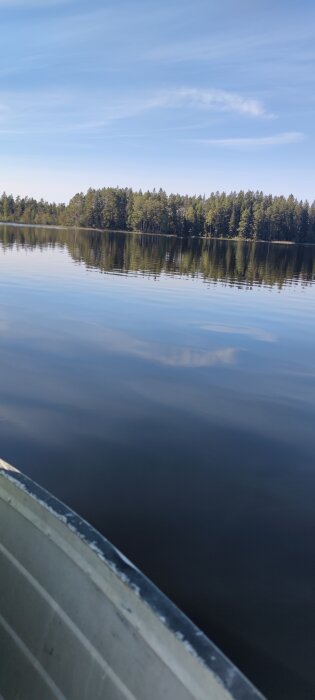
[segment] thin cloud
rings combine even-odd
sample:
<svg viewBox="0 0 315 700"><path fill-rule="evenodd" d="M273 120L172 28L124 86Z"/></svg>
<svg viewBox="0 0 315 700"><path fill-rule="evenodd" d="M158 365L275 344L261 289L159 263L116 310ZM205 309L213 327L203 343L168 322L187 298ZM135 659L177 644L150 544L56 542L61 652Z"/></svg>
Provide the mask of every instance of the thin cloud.
<svg viewBox="0 0 315 700"><path fill-rule="evenodd" d="M17 8L23 8L27 9L36 8L44 8L52 6L68 4L75 0L0 0L0 7Z"/></svg>
<svg viewBox="0 0 315 700"><path fill-rule="evenodd" d="M180 62L203 61L225 59L244 54L254 51L256 56L264 52L270 53L270 49L277 52L289 49L291 45L299 43L303 45L306 41L315 39L313 16L308 23L303 22L300 26L296 24L284 27L281 24L281 31L276 27L273 32L265 31L247 34L239 33L235 36L226 38L226 33L215 37L210 35L184 42L176 42L152 47L145 53L145 58L150 60Z"/></svg>
<svg viewBox="0 0 315 700"><path fill-rule="evenodd" d="M254 117L268 116L266 110L263 104L258 100L246 97L237 93L218 89L179 88L161 93L151 100L152 107L175 107L188 106L211 110L212 111L223 111L234 112Z"/></svg>
<svg viewBox="0 0 315 700"><path fill-rule="evenodd" d="M246 97L237 93L216 89L206 89L188 88L178 88L162 91L158 91L150 96L138 97L110 104L104 110L108 121L134 116L146 112L153 111L159 109L190 108L214 112L231 112L246 115L252 117L274 116L268 114L263 104L258 100ZM102 126L105 122L99 121L97 125Z"/></svg>
<svg viewBox="0 0 315 700"><path fill-rule="evenodd" d="M272 117L273 115L268 114L263 104L258 100L246 97L237 93L216 89L177 88L163 91L159 91L151 95L113 102L103 110L104 119L96 122L89 122L78 126L84 129L88 127L101 128L105 126L110 122L136 116L148 112L159 110L167 110L183 108L215 112L231 112L253 117Z"/></svg>
<svg viewBox="0 0 315 700"><path fill-rule="evenodd" d="M130 119L161 110L166 112L179 109L213 114L230 113L253 118L270 116L261 102L237 93L215 89L201 89L185 87L143 94L135 94L113 99L106 95L97 97L95 101L95 109L98 115L97 119L91 120L87 114L85 105L82 105L81 95L75 92L57 91L28 92L0 93L0 135L38 134L82 132L96 133L105 129L115 122ZM80 114L81 120L77 120Z"/></svg>
<svg viewBox="0 0 315 700"><path fill-rule="evenodd" d="M215 138L213 139L195 139L194 141L205 145L246 149L265 147L298 143L305 139L305 135L301 132L285 132L276 135L260 137Z"/></svg>

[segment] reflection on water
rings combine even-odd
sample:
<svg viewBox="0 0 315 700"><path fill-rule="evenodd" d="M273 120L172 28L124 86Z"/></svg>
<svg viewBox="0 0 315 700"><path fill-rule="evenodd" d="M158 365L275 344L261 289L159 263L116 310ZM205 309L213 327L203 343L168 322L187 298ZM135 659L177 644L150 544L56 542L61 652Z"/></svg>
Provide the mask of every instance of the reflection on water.
<svg viewBox="0 0 315 700"><path fill-rule="evenodd" d="M313 700L315 693L314 649L315 643L315 569L314 562L315 508L314 430L315 400L314 248L218 241L178 240L174 238L6 226L0 229L0 434L1 456L26 472L89 519L197 622L272 700Z"/></svg>
<svg viewBox="0 0 315 700"><path fill-rule="evenodd" d="M119 272L125 274L132 272L158 275L162 273L197 276L210 281L225 281L233 284L237 283L275 285L281 287L284 283L299 281L308 283L314 279L315 271L315 246L282 245L218 240L182 239L166 236L114 233L103 233L95 231L69 230L29 227L2 226L0 230L0 243L4 249L14 246L38 247L53 246L64 246L74 260L85 263L89 267L94 267L106 272Z"/></svg>

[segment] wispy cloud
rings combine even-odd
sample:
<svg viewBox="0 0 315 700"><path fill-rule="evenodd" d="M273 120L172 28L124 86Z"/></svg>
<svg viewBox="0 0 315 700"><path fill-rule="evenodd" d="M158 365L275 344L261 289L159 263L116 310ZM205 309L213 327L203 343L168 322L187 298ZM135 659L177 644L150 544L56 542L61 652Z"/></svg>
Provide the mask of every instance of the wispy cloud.
<svg viewBox="0 0 315 700"><path fill-rule="evenodd" d="M34 8L45 8L49 6L61 5L68 4L75 1L73 0L0 0L0 7L17 8L23 8L27 9Z"/></svg>
<svg viewBox="0 0 315 700"><path fill-rule="evenodd" d="M146 112L150 112L158 110L189 109L216 112L230 112L252 117L272 117L267 112L263 104L258 100L241 95L237 93L216 89L202 89L183 87L154 92L150 95L138 95L120 100L110 100L100 113L104 114L104 118L81 126L88 126L103 127L111 121L136 116Z"/></svg>
<svg viewBox="0 0 315 700"><path fill-rule="evenodd" d="M226 32L220 34L215 37L211 34L184 42L180 41L162 45L155 45L146 52L145 57L152 60L178 62L205 61L223 59L229 59L234 56L247 54L251 51L255 52L256 57L263 52L272 51L280 53L289 46L299 44L304 45L306 41L313 40L315 35L314 24L314 17L307 23L303 22L298 26L296 22L287 26L276 27L273 32L264 30L260 32L236 32L234 36L226 36Z"/></svg>
<svg viewBox="0 0 315 700"><path fill-rule="evenodd" d="M285 132L276 135L257 137L242 137L202 139L194 139L194 143L200 143L206 145L224 147L228 147L244 149L248 149L290 144L302 142L305 138L305 135L301 132Z"/></svg>
<svg viewBox="0 0 315 700"><path fill-rule="evenodd" d="M266 110L263 104L258 100L241 95L237 93L218 89L177 88L163 93L158 93L151 101L152 107L180 107L184 106L200 108L213 111L223 111L234 112L254 117L268 116Z"/></svg>
<svg viewBox="0 0 315 700"><path fill-rule="evenodd" d="M237 93L215 89L201 89L185 87L152 92L117 95L114 97L106 93L94 96L94 108L97 118L91 120L89 100L82 102L82 96L78 91L54 90L8 92L0 94L0 135L71 133L82 132L97 134L116 122L163 111L166 115L180 109L183 115L192 112L202 114L208 113L215 114L229 113L251 118L270 117L261 101Z"/></svg>

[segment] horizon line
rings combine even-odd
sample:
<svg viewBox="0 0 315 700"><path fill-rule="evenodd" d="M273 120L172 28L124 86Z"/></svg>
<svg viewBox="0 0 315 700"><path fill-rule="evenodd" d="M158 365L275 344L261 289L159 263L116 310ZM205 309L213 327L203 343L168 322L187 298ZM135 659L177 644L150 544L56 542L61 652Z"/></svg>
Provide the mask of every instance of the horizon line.
<svg viewBox="0 0 315 700"><path fill-rule="evenodd" d="M74 197L79 196L86 196L89 191L95 192L99 192L103 190L129 191L133 194L146 194L157 195L160 193L166 194L167 198L174 196L187 197L193 199L203 199L207 200L213 196L219 196L226 195L226 197L233 195L248 194L261 195L265 198L271 197L273 199L282 199L287 200L293 197L295 201L312 206L315 202L315 191L313 200L307 197L303 198L299 198L291 191L289 195L279 194L273 194L270 192L266 192L262 189L216 190L211 190L209 194L203 193L199 193L189 194L188 192L168 191L162 187L150 189L139 188L134 190L131 186L112 185L105 185L101 187L89 187L85 190L78 190L65 201L57 201L53 199L46 199L27 194L14 196L12 192L8 193L4 189L0 195L0 201L4 196L8 198L12 197L15 202L17 199L24 200L35 200L37 203L42 201L46 204L60 206L65 205L67 207Z"/></svg>

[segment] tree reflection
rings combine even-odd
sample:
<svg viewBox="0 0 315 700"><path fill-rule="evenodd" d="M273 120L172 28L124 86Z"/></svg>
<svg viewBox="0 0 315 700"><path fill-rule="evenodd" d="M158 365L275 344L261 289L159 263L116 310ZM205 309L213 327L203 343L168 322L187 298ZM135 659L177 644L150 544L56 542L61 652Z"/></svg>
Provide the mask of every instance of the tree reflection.
<svg viewBox="0 0 315 700"><path fill-rule="evenodd" d="M311 246L269 244L241 241L230 241L214 239L180 239L168 236L83 230L33 227L15 227L11 225L3 225L0 231L0 244L3 249L15 247L39 248L56 247L65 248L74 260L103 272L115 272L123 274L133 273L158 276L162 274L201 277L204 281L225 283L233 285L277 285L280 289L283 284L299 282L306 284L313 281L315 273L315 248Z"/></svg>

